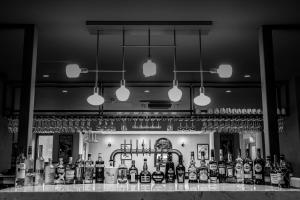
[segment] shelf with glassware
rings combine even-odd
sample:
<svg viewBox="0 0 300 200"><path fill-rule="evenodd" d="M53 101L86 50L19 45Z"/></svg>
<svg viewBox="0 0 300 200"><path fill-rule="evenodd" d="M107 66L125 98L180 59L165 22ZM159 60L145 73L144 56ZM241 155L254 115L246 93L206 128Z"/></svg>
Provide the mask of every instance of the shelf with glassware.
<svg viewBox="0 0 300 200"><path fill-rule="evenodd" d="M138 115L135 113L123 115L119 113L118 115L94 115L96 114L85 115L73 113L45 115L35 115L33 125L33 133L71 133L97 131L102 132L107 134L120 131L125 132L136 131L140 132L147 131L167 131L171 134L177 134L176 131L187 133L197 131L203 132L210 131L236 132L249 131L262 131L263 121L262 114L260 109L237 109L219 108L217 109L208 109L207 113L195 114L190 114L184 113L183 115L177 114L173 116L160 114L155 114L147 112L143 112ZM14 133L18 131L19 121L17 116L8 118L8 129L10 133ZM284 124L286 114L284 109L278 113L278 127L279 133L285 133L285 122Z"/></svg>
<svg viewBox="0 0 300 200"><path fill-rule="evenodd" d="M272 161L269 155L265 160L261 155L260 149L256 149L256 157L253 161L250 156L250 152L247 148L243 159L241 155L240 149L235 160L230 152L224 156L221 148L218 159L215 158L215 152L211 148L210 160L206 163L204 152L201 152L201 159L200 166L196 166L194 153L192 151L187 168L183 165L183 156L179 155L179 161L176 167L172 157L173 151L167 153L167 160L163 172L160 167L162 162L158 161L156 164L156 170L151 173L148 169L147 158L142 158L144 162L142 170L137 168L133 159L132 164L128 169L123 159L118 167L114 167L114 161L110 160L107 166L99 152L97 161L93 161L90 153L87 160L83 160L80 153L75 163L71 156L68 162L64 163L63 157L59 159L59 163L53 164L51 158L47 163L42 156L43 146L40 144L34 171L34 167L31 149L29 149L26 158L23 152L18 158L16 164L16 177L15 186L18 187L40 185L87 184L95 183L120 184L135 183L148 184L152 182L156 184L163 183L173 183L182 184L186 182L191 184L226 183L232 183L256 185L270 185L282 188L290 188L290 178L292 174L292 167L285 159L285 155L280 155L279 163L276 154Z"/></svg>

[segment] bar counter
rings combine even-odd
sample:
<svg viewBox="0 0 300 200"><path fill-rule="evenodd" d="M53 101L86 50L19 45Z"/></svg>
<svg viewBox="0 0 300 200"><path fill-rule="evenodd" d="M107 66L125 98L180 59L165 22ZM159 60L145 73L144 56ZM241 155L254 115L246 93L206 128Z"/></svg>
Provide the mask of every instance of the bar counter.
<svg viewBox="0 0 300 200"><path fill-rule="evenodd" d="M220 200L224 199L225 200L231 199L235 200L250 200L277 199L281 200L290 199L300 199L300 189L286 189L269 186L234 184L192 184L187 183L183 184L95 184L73 185L52 185L28 187L16 188L8 188L0 191L0 200L6 200L10 199L19 200L77 200L81 199L90 200L107 200L159 200L177 200L182 199L186 200L190 199L213 200L213 199Z"/></svg>

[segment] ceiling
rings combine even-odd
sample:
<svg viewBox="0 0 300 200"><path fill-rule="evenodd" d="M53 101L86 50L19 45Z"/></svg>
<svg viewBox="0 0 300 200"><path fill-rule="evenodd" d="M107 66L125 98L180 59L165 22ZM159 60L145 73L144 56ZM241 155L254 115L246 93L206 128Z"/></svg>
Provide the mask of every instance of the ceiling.
<svg viewBox="0 0 300 200"><path fill-rule="evenodd" d="M203 37L203 57L205 69L213 68L222 63L231 63L234 71L233 77L228 80L222 80L215 75L205 75L205 81L224 82L259 81L258 30L259 26L265 24L300 23L300 1L237 1L233 0L220 2L215 0L205 1L181 1L141 0L123 1L119 0L103 1L98 0L74 1L69 0L35 1L12 1L7 2L1 1L0 6L0 23L33 23L37 25L39 33L37 81L77 81L92 82L94 78L90 75L84 75L75 80L67 80L64 71L65 62L75 62L90 68L95 66L95 55L96 39L95 35L90 35L84 23L88 20L165 20L188 20L210 20L215 23L209 34ZM155 82L172 80L172 59L173 53L172 49L154 49L151 54L158 66L158 76L146 79L142 76L141 67L146 58L147 49L127 49L126 54L126 77L127 81ZM21 50L15 50L22 46L22 38L19 33L4 32L0 33L1 72L5 72L10 80L18 80L20 76ZM177 42L177 55L179 70L198 69L199 51L197 35L189 35L178 33ZM101 36L101 51L102 69L121 69L121 50L120 45L122 41L121 33ZM147 44L147 38L145 34L137 35L127 34L126 39L126 44ZM152 44L172 44L172 34L152 35ZM199 74L178 74L179 81L199 81ZM119 82L120 74L101 75L101 80L109 82ZM243 74L250 74L251 78L245 79ZM50 78L43 78L43 74L49 74Z"/></svg>

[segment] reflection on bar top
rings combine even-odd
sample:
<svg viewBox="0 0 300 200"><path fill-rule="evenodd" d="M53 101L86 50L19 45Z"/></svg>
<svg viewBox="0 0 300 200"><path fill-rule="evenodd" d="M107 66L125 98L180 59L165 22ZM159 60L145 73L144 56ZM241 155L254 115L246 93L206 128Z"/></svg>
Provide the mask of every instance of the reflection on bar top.
<svg viewBox="0 0 300 200"><path fill-rule="evenodd" d="M153 192L157 191L160 192L193 191L202 191L200 192L209 191L263 191L267 191L265 192L274 191L300 191L300 189L285 189L271 186L259 185L230 184L192 184L188 183L182 184L157 184L151 183L153 184L87 184L65 185L52 185L36 186L32 186L17 188L9 188L0 190L0 192Z"/></svg>

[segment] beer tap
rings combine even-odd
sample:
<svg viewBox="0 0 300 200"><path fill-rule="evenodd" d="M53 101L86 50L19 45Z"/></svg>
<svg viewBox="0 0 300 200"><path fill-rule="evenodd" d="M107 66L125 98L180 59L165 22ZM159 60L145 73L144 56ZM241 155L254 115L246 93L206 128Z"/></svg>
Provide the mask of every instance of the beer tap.
<svg viewBox="0 0 300 200"><path fill-rule="evenodd" d="M144 140L143 138L142 145L142 151L143 157L145 152L144 146L145 144L144 145Z"/></svg>
<svg viewBox="0 0 300 200"><path fill-rule="evenodd" d="M130 139L130 155L132 155L132 139Z"/></svg>
<svg viewBox="0 0 300 200"><path fill-rule="evenodd" d="M149 148L148 151L150 157L151 154L151 139L149 139Z"/></svg>
<svg viewBox="0 0 300 200"><path fill-rule="evenodd" d="M124 139L124 154L125 158L127 156L126 153L127 155L126 150L126 139Z"/></svg>
<svg viewBox="0 0 300 200"><path fill-rule="evenodd" d="M138 140L136 140L136 154L138 157Z"/></svg>

